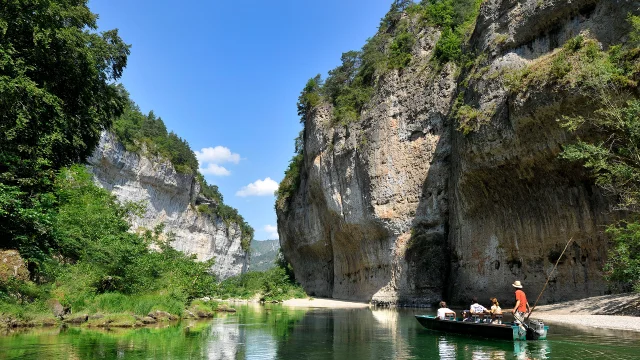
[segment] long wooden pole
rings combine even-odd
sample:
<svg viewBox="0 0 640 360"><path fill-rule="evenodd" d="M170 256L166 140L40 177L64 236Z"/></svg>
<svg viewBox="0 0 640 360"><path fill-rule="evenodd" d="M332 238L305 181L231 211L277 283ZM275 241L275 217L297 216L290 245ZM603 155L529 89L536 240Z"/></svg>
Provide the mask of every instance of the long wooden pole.
<svg viewBox="0 0 640 360"><path fill-rule="evenodd" d="M566 251L570 243L572 242L573 238L570 238L560 256L557 260L554 267L550 273L547 278L547 280L542 290L538 296L531 311L526 318L525 321L527 321L535 309L536 306L541 296L545 290L550 280L553 273L557 267L559 263L560 260Z"/></svg>

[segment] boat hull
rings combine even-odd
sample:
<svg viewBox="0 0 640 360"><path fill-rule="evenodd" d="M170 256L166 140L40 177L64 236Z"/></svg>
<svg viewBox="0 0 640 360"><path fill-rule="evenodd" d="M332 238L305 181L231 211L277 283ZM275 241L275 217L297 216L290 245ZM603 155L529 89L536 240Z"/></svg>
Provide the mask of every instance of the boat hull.
<svg viewBox="0 0 640 360"><path fill-rule="evenodd" d="M490 338L509 340L545 340L548 327L544 326L544 332L540 334L530 331L524 331L517 325L511 323L501 324L493 324L466 322L455 320L438 320L435 316L423 315L416 315L415 317L421 325L428 329L432 330Z"/></svg>

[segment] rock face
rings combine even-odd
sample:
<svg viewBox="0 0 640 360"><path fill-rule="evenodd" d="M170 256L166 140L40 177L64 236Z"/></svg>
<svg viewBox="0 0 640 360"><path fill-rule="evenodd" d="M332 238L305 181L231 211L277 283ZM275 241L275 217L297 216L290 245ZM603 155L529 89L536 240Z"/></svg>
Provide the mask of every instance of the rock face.
<svg viewBox="0 0 640 360"><path fill-rule="evenodd" d="M146 213L141 217L131 218L132 230L153 229L160 224L164 224L164 233L173 233L176 239L170 244L176 249L189 254L195 254L200 262L215 258L215 263L212 270L221 280L246 271L248 256L241 246L241 231L239 226L233 222L226 224L220 217L199 213L195 207L202 201L207 201L200 195L200 185L193 175L177 173L169 160L152 156L143 156L126 150L111 133L103 133L98 146L89 161L89 168L95 176L96 183L108 190L121 201L141 202L145 207Z"/></svg>
<svg viewBox="0 0 640 360"><path fill-rule="evenodd" d="M534 298L541 289L549 272L569 239L574 238L541 302L556 301L603 294L607 289L601 270L606 260L606 241L602 235L603 226L612 220L609 204L581 167L559 160L557 156L571 136L556 123L562 114L594 110L584 105L584 96L562 89L530 89L518 96L509 95L504 84L504 71L523 67L562 46L565 41L586 31L605 48L620 41L630 31L623 19L640 8L637 1L611 1L491 0L484 2L470 43L473 50L485 58L484 74L470 77L451 64L436 70L429 62L440 33L431 27L417 32L411 66L384 74L360 120L345 127L331 125L331 106L320 106L305 120L304 161L301 183L285 211L278 210L278 224L282 251L294 268L297 279L311 295L403 305L429 305L443 298L462 304L471 296L488 299L490 295L509 302L513 296L512 281L521 280ZM487 122L465 136L451 114L456 96L491 116Z"/></svg>
<svg viewBox="0 0 640 360"><path fill-rule="evenodd" d="M6 282L10 279L15 279L21 281L28 281L30 275L24 260L16 250L0 250L0 283Z"/></svg>

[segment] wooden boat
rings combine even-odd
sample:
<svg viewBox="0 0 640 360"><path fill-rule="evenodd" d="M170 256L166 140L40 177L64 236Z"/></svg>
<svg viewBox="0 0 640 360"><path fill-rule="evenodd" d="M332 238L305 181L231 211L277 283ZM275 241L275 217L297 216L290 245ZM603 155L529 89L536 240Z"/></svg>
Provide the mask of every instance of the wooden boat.
<svg viewBox="0 0 640 360"><path fill-rule="evenodd" d="M435 316L425 315L415 315L418 322L426 328L432 330L461 334L465 334L497 339L510 340L545 340L547 333L549 327L537 322L531 324L525 331L518 325L511 323L495 324L479 322L465 322L460 319L446 320L438 320Z"/></svg>

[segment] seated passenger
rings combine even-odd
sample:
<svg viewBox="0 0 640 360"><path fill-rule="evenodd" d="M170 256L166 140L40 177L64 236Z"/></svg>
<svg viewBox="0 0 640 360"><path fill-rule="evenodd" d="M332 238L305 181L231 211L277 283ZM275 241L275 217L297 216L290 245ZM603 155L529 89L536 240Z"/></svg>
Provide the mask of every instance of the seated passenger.
<svg viewBox="0 0 640 360"><path fill-rule="evenodd" d="M437 310L437 314L436 318L440 320L445 320L447 316L448 315L452 314L454 319L456 318L456 313L447 307L447 306L446 302L442 301L439 304L440 308Z"/></svg>
<svg viewBox="0 0 640 360"><path fill-rule="evenodd" d="M476 296L472 298L472 303L470 307L470 310L466 311L463 312L464 321L475 321L473 314L474 315L481 315L489 311L483 306L479 304L478 304Z"/></svg>
<svg viewBox="0 0 640 360"><path fill-rule="evenodd" d="M501 323L501 319L496 318L496 315L502 315L502 311L498 301L496 297L490 299L491 303L492 303L490 312L492 317L492 323L497 324Z"/></svg>
<svg viewBox="0 0 640 360"><path fill-rule="evenodd" d="M477 298L473 297L472 299L472 303L470 307L470 311L471 315L477 314L478 315L479 315L490 312L482 305L478 304Z"/></svg>

